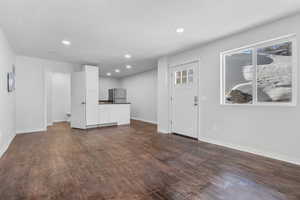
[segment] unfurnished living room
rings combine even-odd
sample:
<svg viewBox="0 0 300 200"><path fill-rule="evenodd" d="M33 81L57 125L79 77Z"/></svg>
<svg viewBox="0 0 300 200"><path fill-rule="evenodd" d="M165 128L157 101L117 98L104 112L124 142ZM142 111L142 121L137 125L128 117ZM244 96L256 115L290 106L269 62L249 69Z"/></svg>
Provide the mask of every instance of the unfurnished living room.
<svg viewBox="0 0 300 200"><path fill-rule="evenodd" d="M300 200L300 73L300 0L93 0L0 0L0 200Z"/></svg>

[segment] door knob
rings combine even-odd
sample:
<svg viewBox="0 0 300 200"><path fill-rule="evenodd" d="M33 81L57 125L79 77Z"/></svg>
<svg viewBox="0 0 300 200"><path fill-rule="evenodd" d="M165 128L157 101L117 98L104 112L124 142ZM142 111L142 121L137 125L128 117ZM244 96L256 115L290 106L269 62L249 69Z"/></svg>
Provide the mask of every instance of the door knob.
<svg viewBox="0 0 300 200"><path fill-rule="evenodd" d="M87 104L85 102L81 102L82 106L83 105Z"/></svg>

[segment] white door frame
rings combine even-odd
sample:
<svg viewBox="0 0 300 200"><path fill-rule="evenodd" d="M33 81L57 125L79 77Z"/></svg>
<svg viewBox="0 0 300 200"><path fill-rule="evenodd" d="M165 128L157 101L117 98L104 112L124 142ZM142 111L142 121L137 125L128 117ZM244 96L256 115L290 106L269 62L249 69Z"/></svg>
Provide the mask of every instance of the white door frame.
<svg viewBox="0 0 300 200"><path fill-rule="evenodd" d="M171 121L172 119L172 103L171 99L172 95L172 80L171 73L173 68L188 64L195 63L196 63L198 68L197 85L198 104L197 115L197 139L200 140L201 136L200 129L201 131L200 124L200 109L201 105L200 90L200 60L198 59L194 60L193 60L176 64L172 65L168 65L168 108L169 106L168 113L168 125L169 133L172 133Z"/></svg>

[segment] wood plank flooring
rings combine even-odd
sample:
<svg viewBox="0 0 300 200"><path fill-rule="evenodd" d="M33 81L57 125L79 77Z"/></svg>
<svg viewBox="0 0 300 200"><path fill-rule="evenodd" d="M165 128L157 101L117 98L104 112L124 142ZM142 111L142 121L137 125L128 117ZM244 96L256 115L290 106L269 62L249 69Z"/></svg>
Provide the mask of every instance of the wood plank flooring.
<svg viewBox="0 0 300 200"><path fill-rule="evenodd" d="M192 200L196 199L203 200L300 200L300 167L295 165L258 156L174 135L168 135L158 134L154 125L137 121L133 121L130 126L113 127L94 129L86 131L71 129L67 123L59 123L49 128L47 132L17 135L5 155L0 160L0 200L7 200L102 200L137 200L141 199L150 200Z"/></svg>

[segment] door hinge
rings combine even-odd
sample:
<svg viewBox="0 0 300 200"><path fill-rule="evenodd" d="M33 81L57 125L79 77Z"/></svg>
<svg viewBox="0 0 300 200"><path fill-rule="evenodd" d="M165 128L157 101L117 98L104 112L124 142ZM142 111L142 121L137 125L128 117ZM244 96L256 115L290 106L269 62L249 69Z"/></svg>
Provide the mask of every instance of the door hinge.
<svg viewBox="0 0 300 200"><path fill-rule="evenodd" d="M171 95L170 100L173 101L173 97Z"/></svg>

